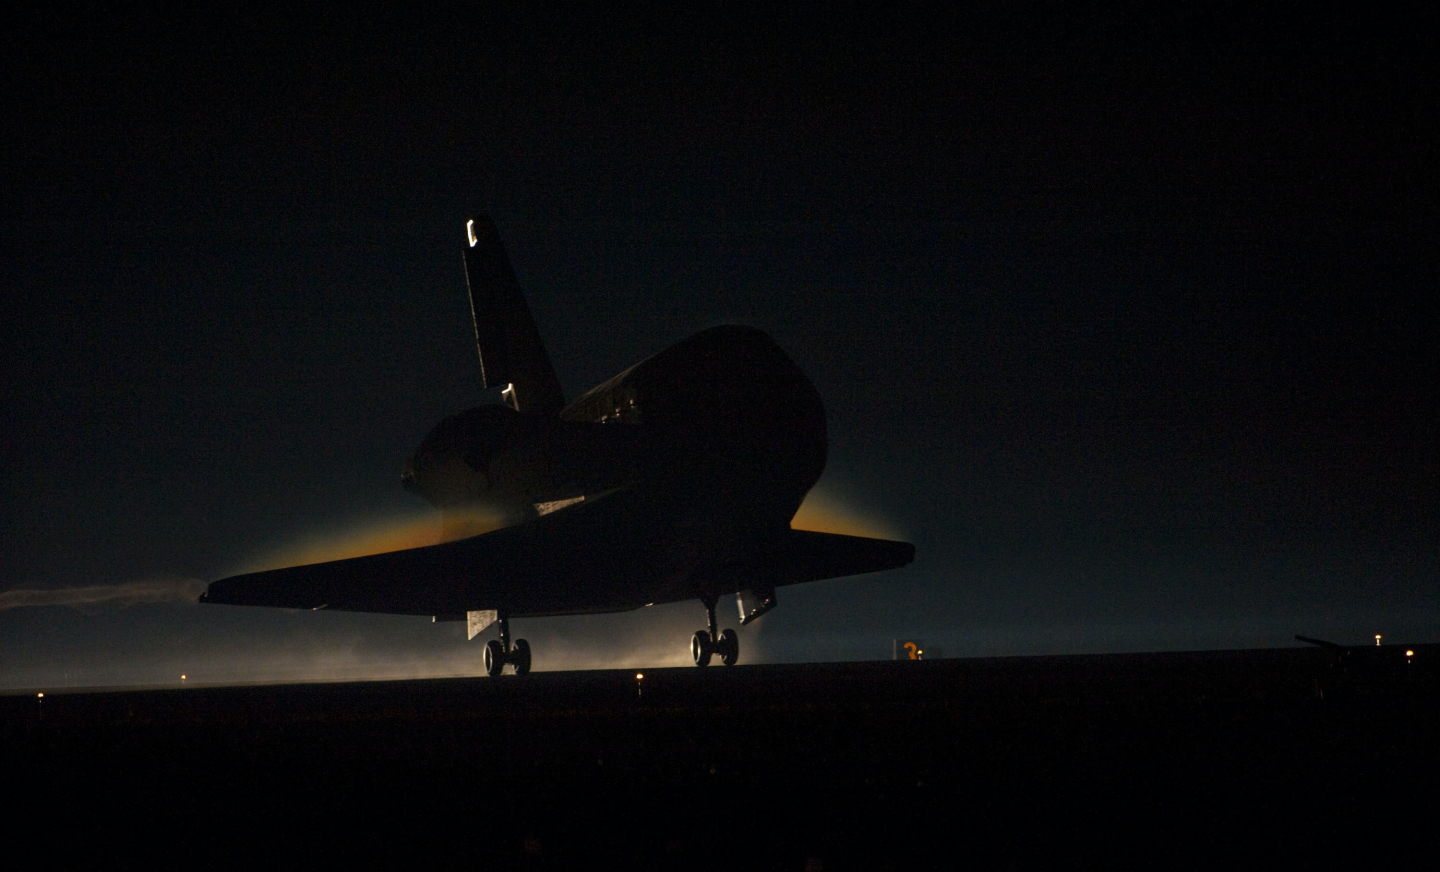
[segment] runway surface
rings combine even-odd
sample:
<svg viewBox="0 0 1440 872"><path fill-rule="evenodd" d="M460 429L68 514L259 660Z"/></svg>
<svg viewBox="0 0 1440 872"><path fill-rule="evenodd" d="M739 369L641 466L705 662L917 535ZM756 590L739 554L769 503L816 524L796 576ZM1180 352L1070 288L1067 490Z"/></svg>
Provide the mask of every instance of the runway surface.
<svg viewBox="0 0 1440 872"><path fill-rule="evenodd" d="M1327 651L1308 649L679 669L535 674L522 677L51 693L0 697L0 774L20 812L10 817L16 834L64 833L44 848L58 863L134 858L250 867L268 861L483 868L834 869L1209 867L1332 868L1342 855L1376 866L1434 856L1440 715L1433 645L1411 656L1342 665Z"/></svg>

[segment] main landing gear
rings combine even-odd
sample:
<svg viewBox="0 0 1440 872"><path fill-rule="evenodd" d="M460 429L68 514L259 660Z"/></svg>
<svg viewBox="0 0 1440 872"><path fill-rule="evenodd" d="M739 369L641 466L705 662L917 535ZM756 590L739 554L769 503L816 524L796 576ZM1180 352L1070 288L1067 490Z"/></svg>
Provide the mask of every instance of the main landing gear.
<svg viewBox="0 0 1440 872"><path fill-rule="evenodd" d="M492 677L500 676L506 664L512 665L516 675L523 675L529 672L531 664L531 652L528 640L518 639L511 643L507 618L499 618L497 622L499 630L499 638L491 640L486 644L484 651L484 664L486 673Z"/></svg>
<svg viewBox="0 0 1440 872"><path fill-rule="evenodd" d="M738 636L733 629L726 629L722 632L717 632L717 622L715 611L718 600L717 596L701 597L707 613L708 630L699 630L693 635L691 647L693 659L696 665L703 667L709 665L713 655L720 654L721 662L727 666L734 665L738 659Z"/></svg>

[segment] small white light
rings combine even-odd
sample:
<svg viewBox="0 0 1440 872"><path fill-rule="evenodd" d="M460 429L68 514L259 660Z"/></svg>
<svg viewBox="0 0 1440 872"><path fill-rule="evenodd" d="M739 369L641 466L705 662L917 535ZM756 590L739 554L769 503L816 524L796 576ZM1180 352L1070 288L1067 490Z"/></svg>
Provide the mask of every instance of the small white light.
<svg viewBox="0 0 1440 872"><path fill-rule="evenodd" d="M468 241L470 247L475 247L478 241L474 231L474 220L472 219L467 222L466 226Z"/></svg>
<svg viewBox="0 0 1440 872"><path fill-rule="evenodd" d="M37 694L37 698L39 699L43 699L45 693L41 692Z"/></svg>
<svg viewBox="0 0 1440 872"><path fill-rule="evenodd" d="M637 673L636 676L637 681L639 680L643 680L645 674L641 673Z"/></svg>
<svg viewBox="0 0 1440 872"><path fill-rule="evenodd" d="M1407 649L1405 653L1407 657L1413 657L1414 655L1414 651L1409 649Z"/></svg>
<svg viewBox="0 0 1440 872"><path fill-rule="evenodd" d="M182 674L179 678L183 681L187 680L187 676L186 674Z"/></svg>

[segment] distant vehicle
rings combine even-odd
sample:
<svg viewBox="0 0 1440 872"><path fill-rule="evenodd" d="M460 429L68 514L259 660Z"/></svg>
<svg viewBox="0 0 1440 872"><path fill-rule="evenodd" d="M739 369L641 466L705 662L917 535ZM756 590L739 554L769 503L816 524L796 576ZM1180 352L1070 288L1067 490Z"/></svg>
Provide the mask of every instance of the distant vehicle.
<svg viewBox="0 0 1440 872"><path fill-rule="evenodd" d="M1432 644L1395 644L1381 645L1381 636L1375 636L1375 645L1347 645L1296 634L1294 638L1298 641L1319 647L1330 654L1333 662L1340 665L1413 664L1417 656L1417 651L1425 651L1430 656L1429 649L1437 647Z"/></svg>
<svg viewBox="0 0 1440 872"><path fill-rule="evenodd" d="M622 611L696 598L706 607L707 625L690 640L694 663L705 667L717 653L726 666L738 661L739 643L734 629L719 630L715 610L721 596L735 594L742 626L775 608L779 586L898 568L912 562L915 548L909 543L790 529L790 521L825 467L827 448L826 415L817 389L771 338L750 326L721 326L702 331L623 371L568 405L493 222L482 216L467 222L466 269L484 387L502 389L504 404L480 405L439 422L403 467L402 484L450 517L461 518L479 506L500 507L512 521L508 527L438 545L235 576L210 583L201 603L407 614L468 622L470 638L497 622L500 638L486 643L485 671L497 676L507 664L523 675L532 663L529 643L510 637L510 619Z"/></svg>
<svg viewBox="0 0 1440 872"><path fill-rule="evenodd" d="M1347 645L1296 634L1295 640L1316 646L1325 652L1327 669L1316 685L1318 691L1373 691L1376 687L1401 682L1428 683L1433 678L1440 655L1440 646L1432 643L1381 644L1382 636L1376 635L1374 644Z"/></svg>

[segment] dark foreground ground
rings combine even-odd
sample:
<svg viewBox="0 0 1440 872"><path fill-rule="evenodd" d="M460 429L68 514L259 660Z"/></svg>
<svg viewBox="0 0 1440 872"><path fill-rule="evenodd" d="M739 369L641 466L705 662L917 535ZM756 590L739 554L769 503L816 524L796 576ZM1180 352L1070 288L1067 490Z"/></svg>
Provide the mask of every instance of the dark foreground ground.
<svg viewBox="0 0 1440 872"><path fill-rule="evenodd" d="M895 869L964 868L1392 868L1400 861L1434 869L1440 765L1440 685L1428 664L1440 651L1427 645L1412 657L1346 665L1319 649L656 670L639 683L632 672L550 673L517 678L154 690L0 698L0 766L16 838L40 843L57 865L200 862L205 867L322 864L418 868Z"/></svg>

